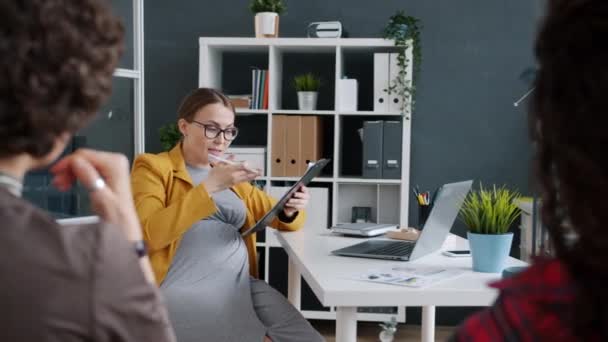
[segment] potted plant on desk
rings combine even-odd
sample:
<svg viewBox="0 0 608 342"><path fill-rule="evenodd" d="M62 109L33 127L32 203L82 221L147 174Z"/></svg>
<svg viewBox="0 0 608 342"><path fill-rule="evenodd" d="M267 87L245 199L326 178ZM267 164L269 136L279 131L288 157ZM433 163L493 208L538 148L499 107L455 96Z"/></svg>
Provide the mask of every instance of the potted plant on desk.
<svg viewBox="0 0 608 342"><path fill-rule="evenodd" d="M279 25L279 16L285 10L285 6L282 0L253 0L250 5L250 8L255 15L254 21L255 27L255 36L258 38L271 38L278 37Z"/></svg>
<svg viewBox="0 0 608 342"><path fill-rule="evenodd" d="M297 92L298 96L298 106L300 110L316 110L318 94L318 91L321 85L320 78L311 73L301 75L294 77L294 86Z"/></svg>
<svg viewBox="0 0 608 342"><path fill-rule="evenodd" d="M495 186L488 191L481 186L478 191L472 191L465 200L460 212L460 217L469 230L467 234L472 256L473 270L479 272L499 273L503 270L505 261L509 254L514 234L508 230L521 213L515 201L521 196L516 192L503 187L498 188Z"/></svg>

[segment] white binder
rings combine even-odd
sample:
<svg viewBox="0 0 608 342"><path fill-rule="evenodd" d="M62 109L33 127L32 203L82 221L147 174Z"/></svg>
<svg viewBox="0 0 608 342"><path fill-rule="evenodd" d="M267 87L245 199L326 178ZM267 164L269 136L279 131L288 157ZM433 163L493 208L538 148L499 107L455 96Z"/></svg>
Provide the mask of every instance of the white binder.
<svg viewBox="0 0 608 342"><path fill-rule="evenodd" d="M374 111L376 112L387 113L389 110L388 91L389 83L389 53L374 53Z"/></svg>

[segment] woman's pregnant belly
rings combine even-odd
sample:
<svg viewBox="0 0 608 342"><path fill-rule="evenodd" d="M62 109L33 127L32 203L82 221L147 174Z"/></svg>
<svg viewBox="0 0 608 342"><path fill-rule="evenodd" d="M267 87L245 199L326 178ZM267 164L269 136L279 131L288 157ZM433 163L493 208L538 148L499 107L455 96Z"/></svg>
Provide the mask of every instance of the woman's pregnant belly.
<svg viewBox="0 0 608 342"><path fill-rule="evenodd" d="M259 320L252 304L248 265L248 256L246 247L236 228L228 224L211 219L199 222L184 235L166 278L161 285L161 289L165 296L170 317L179 342L196 341L261 341L265 333L265 328Z"/></svg>

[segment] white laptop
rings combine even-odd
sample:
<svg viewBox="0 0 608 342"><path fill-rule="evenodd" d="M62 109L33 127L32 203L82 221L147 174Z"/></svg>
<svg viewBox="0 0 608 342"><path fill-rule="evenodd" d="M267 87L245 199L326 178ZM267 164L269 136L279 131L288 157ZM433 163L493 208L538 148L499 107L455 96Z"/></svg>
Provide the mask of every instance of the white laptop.
<svg viewBox="0 0 608 342"><path fill-rule="evenodd" d="M382 239L374 239L332 251L331 254L342 256L370 258L405 261L413 260L439 250L448 235L464 201L472 185L472 180L462 182L443 185L438 192L436 200L420 235L416 242Z"/></svg>

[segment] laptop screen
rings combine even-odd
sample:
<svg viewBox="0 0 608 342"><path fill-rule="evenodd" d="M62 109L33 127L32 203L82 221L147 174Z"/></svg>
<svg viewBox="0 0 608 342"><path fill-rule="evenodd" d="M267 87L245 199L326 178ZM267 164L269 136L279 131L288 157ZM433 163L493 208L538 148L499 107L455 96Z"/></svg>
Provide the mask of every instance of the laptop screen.
<svg viewBox="0 0 608 342"><path fill-rule="evenodd" d="M471 188L473 180L463 182L446 184L442 186L438 193L432 209L417 242L410 259L414 259L433 252L439 249L442 245L450 231L465 199L467 194Z"/></svg>

